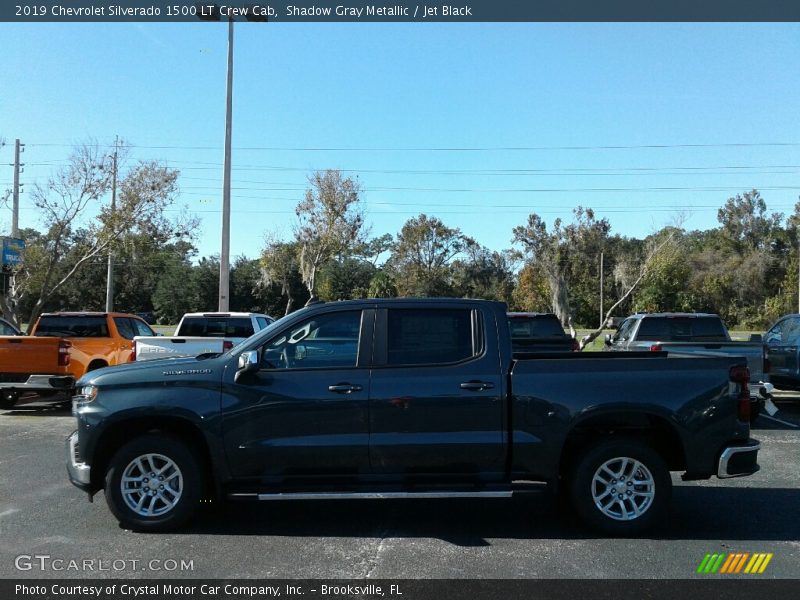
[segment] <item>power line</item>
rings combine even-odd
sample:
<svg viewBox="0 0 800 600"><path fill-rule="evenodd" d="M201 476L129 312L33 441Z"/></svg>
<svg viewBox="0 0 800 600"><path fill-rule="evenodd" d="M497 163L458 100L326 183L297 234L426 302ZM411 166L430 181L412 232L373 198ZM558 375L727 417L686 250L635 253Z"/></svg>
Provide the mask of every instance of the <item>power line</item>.
<svg viewBox="0 0 800 600"><path fill-rule="evenodd" d="M610 145L536 146L500 146L454 147L338 147L245 146L233 147L237 151L268 151L329 152L333 151L344 152L480 152L507 151L566 151L648 149L712 148L790 147L800 147L800 142L743 142L739 143L709 143ZM220 151L220 145L193 146L181 145L141 145L129 144L130 148L151 149L213 150ZM30 146L54 147L74 147L74 144L40 143L31 143ZM110 145L98 144L102 147L113 147Z"/></svg>

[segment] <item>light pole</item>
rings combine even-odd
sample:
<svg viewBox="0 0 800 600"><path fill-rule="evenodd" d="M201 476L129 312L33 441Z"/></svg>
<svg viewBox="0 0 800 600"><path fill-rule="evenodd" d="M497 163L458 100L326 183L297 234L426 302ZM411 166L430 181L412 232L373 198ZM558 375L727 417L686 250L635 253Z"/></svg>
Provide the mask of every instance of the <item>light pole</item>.
<svg viewBox="0 0 800 600"><path fill-rule="evenodd" d="M230 223L231 156L232 118L233 53L233 20L229 19L228 26L227 71L226 106L225 141L224 156L223 189L222 226L218 309L221 312L227 312L229 308Z"/></svg>
<svg viewBox="0 0 800 600"><path fill-rule="evenodd" d="M227 66L225 136L224 151L223 186L222 219L218 308L219 312L227 312L229 308L230 230L231 152L232 128L232 98L233 76L233 15L228 15L228 24ZM217 5L203 5L196 5L198 19L219 21L222 13ZM268 17L258 14L251 7L244 15L248 21L266 21Z"/></svg>

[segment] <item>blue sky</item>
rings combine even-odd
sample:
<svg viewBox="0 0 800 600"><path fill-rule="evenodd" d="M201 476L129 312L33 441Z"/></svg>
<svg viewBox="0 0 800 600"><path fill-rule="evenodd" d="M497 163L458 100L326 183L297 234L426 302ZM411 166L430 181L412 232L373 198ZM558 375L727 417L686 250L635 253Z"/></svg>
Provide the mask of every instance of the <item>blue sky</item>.
<svg viewBox="0 0 800 600"><path fill-rule="evenodd" d="M687 229L716 227L716 210L729 196L757 187L773 211L791 212L800 192L800 71L800 27L796 24L240 24L236 25L233 140L232 255L257 256L268 231L289 238L307 175L314 169L339 168L359 177L373 234L397 233L406 219L426 211L494 249L509 248L512 228L537 211L550 223L555 217L570 218L572 207L586 205L611 221L613 233L642 237L683 215ZM109 144L117 134L134 144L130 160L159 159L181 171L179 203L202 216L201 256L219 252L227 26L218 23L140 24L5 24L0 24L4 59L0 64L0 134L8 143L0 152L0 190L11 186L14 138L27 143L23 179L28 190L65 160L71 145L90 137ZM24 193L20 223L23 228L40 224ZM0 208L0 229L9 229L10 210Z"/></svg>

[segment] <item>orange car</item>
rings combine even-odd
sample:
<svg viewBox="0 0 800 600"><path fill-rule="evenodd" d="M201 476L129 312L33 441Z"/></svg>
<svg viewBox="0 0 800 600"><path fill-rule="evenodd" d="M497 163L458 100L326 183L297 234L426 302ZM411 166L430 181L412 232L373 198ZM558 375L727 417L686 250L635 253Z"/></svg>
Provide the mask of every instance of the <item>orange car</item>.
<svg viewBox="0 0 800 600"><path fill-rule="evenodd" d="M152 336L157 335L144 320L134 315L122 313L86 312L42 313L31 332L32 337L59 337L71 343L70 351L69 371L76 381L86 372L100 368L127 362L131 359L132 341L135 336L140 335Z"/></svg>

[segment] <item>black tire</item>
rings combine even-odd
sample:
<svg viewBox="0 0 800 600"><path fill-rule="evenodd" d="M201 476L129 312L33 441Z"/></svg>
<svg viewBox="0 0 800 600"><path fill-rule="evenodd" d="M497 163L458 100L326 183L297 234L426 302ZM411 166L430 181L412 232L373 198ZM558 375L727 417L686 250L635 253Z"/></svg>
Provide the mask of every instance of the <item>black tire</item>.
<svg viewBox="0 0 800 600"><path fill-rule="evenodd" d="M177 529L190 520L198 509L204 490L203 471L187 445L173 437L160 434L147 434L136 438L121 447L111 459L105 477L105 495L109 508L123 527L142 532L157 532ZM163 459L170 460L179 473L170 481L151 484L149 474L145 472L142 476L148 480L130 485L125 495L122 489L122 476L126 473L138 477L140 469L133 464L138 457L144 466L155 465L154 473L167 464ZM143 514L130 504L141 500L141 511L152 510L152 515ZM176 469L169 468L162 477L169 479ZM156 455L151 463L146 459L147 455ZM175 500L168 509L168 502L162 499ZM160 485L160 488L151 489L150 485ZM137 491L136 486L146 492Z"/></svg>
<svg viewBox="0 0 800 600"><path fill-rule="evenodd" d="M18 399L18 395L17 392L12 390L4 392L0 395L0 410L9 410L13 408Z"/></svg>
<svg viewBox="0 0 800 600"><path fill-rule="evenodd" d="M663 459L650 447L640 441L625 439L600 443L590 448L576 464L570 478L569 493L572 506L580 518L590 527L603 533L616 536L635 535L645 532L664 517L670 501L672 485L669 471ZM618 479L607 471L600 471L603 465L609 466L610 470L623 476ZM601 507L604 498L610 499L617 496L611 506ZM640 466L633 470L636 465L631 461L623 471L624 459L638 462ZM600 474L607 482L594 481L595 474ZM636 481L649 481L649 484L635 484ZM638 477L631 481L631 475Z"/></svg>

